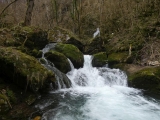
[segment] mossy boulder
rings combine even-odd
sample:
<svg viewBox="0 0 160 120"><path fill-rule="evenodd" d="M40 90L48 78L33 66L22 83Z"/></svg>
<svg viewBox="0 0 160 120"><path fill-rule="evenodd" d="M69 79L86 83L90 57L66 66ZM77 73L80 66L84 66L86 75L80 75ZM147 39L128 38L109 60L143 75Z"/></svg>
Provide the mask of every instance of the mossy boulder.
<svg viewBox="0 0 160 120"><path fill-rule="evenodd" d="M61 72L66 73L70 71L71 69L70 65L66 56L63 54L56 51L50 50L52 51L50 51L46 53L45 52L45 56L44 54L45 58L53 63L54 63L55 67L59 69Z"/></svg>
<svg viewBox="0 0 160 120"><path fill-rule="evenodd" d="M82 52L84 52L84 45L82 44L83 43L73 37L72 37L66 41L65 44L71 44L75 46Z"/></svg>
<svg viewBox="0 0 160 120"><path fill-rule="evenodd" d="M39 50L40 49L44 48L44 46L48 43L49 43L48 39L47 38L47 33L46 31L41 29L37 27L30 27L32 26L28 27L16 26L10 29L6 28L0 29L0 45L3 46L16 46L14 47L21 46L28 47L29 49L33 49L35 48Z"/></svg>
<svg viewBox="0 0 160 120"><path fill-rule="evenodd" d="M147 91L155 93L160 94L160 67L152 67L150 68L145 68L134 73L130 75L129 74L128 81L130 86L141 89L147 90Z"/></svg>
<svg viewBox="0 0 160 120"><path fill-rule="evenodd" d="M47 33L46 31L41 29L37 27L27 27L29 26L25 27L18 26L11 29L13 30L11 32L14 38L23 46L25 46L31 49L37 48L35 49L40 49L44 48L47 43L49 42L47 38Z"/></svg>
<svg viewBox="0 0 160 120"><path fill-rule="evenodd" d="M0 46L11 47L16 47L16 49L20 50L25 53L29 55L33 56L37 58L37 57L41 57L41 55L40 50L45 47L45 45L49 43L48 39L47 38L47 33L46 31L39 28L33 27L28 27L16 26L10 29L6 28L4 28L0 29Z"/></svg>
<svg viewBox="0 0 160 120"><path fill-rule="evenodd" d="M92 66L95 67L101 67L107 64L107 57L106 52L101 52L93 55Z"/></svg>
<svg viewBox="0 0 160 120"><path fill-rule="evenodd" d="M66 44L58 43L55 47L54 49L59 52L64 54L66 57L70 59L76 69L77 68L83 67L84 58L82 53L78 48L73 45L69 44Z"/></svg>
<svg viewBox="0 0 160 120"><path fill-rule="evenodd" d="M122 63L126 62L126 61L128 57L128 53L126 52L120 52L118 53L112 53L108 55L108 63L111 68L114 64Z"/></svg>
<svg viewBox="0 0 160 120"><path fill-rule="evenodd" d="M56 43L58 42L67 44L71 44L75 46L81 51L83 51L83 45L81 41L75 34L70 31L69 30L58 27L56 27L48 31L48 40L51 42L56 42Z"/></svg>
<svg viewBox="0 0 160 120"><path fill-rule="evenodd" d="M12 82L25 89L28 87L34 92L42 88L44 88L47 83L51 81L55 81L55 77L53 73L54 72L49 71L44 67L42 66L38 60L17 50L13 48L7 47L2 47L1 45L0 50L0 72L1 70L0 75L1 76L10 82Z"/></svg>

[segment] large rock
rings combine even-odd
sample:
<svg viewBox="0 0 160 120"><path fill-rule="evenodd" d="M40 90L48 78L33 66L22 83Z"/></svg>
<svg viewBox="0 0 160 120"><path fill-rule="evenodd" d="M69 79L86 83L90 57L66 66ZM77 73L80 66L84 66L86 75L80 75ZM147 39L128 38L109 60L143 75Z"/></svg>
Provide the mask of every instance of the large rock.
<svg viewBox="0 0 160 120"><path fill-rule="evenodd" d="M101 67L107 64L107 56L105 52L101 52L93 55L92 66L95 67Z"/></svg>
<svg viewBox="0 0 160 120"><path fill-rule="evenodd" d="M35 92L42 88L44 88L47 83L51 81L55 81L55 77L53 73L54 72L49 71L43 66L40 64L38 60L33 57L27 55L19 51L12 48L6 47L2 47L1 45L0 50L0 72L1 70L0 75L1 77L6 78L4 79L9 81L7 82L13 82L24 89L29 88L33 91Z"/></svg>
<svg viewBox="0 0 160 120"><path fill-rule="evenodd" d="M108 61L109 67L111 67L115 64L122 63L126 62L128 55L128 53L126 52L121 52L117 53L112 53L108 55Z"/></svg>
<svg viewBox="0 0 160 120"><path fill-rule="evenodd" d="M120 64L116 64L112 67L117 68L118 68L124 71L125 71L128 76L128 85L131 87L142 89L147 91L146 92L155 94L160 94L160 67L144 66L137 65L133 64L119 63Z"/></svg>
<svg viewBox="0 0 160 120"><path fill-rule="evenodd" d="M145 68L141 70L137 71L134 73L129 75L128 80L130 86L137 88L146 90L150 92L157 93L155 94L160 94L160 67L152 67L150 68Z"/></svg>
<svg viewBox="0 0 160 120"><path fill-rule="evenodd" d="M47 33L46 31L36 27L23 27L19 26L14 28L13 28L11 32L13 36L16 40L17 41L19 41L20 45L25 46L31 49L34 49L35 48L39 50L40 49L44 48L46 44L48 44Z"/></svg>
<svg viewBox="0 0 160 120"><path fill-rule="evenodd" d="M73 37L72 37L65 42L67 44L71 44L75 46L82 52L84 52L84 45L78 40Z"/></svg>
<svg viewBox="0 0 160 120"><path fill-rule="evenodd" d="M78 48L82 53L83 49L83 45L81 41L75 34L70 31L69 30L57 27L54 28L48 31L48 39L50 42L54 42L59 43L57 42L68 44L72 44Z"/></svg>
<svg viewBox="0 0 160 120"><path fill-rule="evenodd" d="M45 52L45 56L44 54L45 58L53 63L54 63L55 67L59 69L61 72L66 73L70 71L71 69L69 62L66 56L63 54L56 51L51 51L53 50L50 51L46 53Z"/></svg>
<svg viewBox="0 0 160 120"><path fill-rule="evenodd" d="M23 52L32 56L39 57L40 57L40 52L38 51L45 47L45 45L49 43L48 39L47 38L47 33L46 31L39 28L33 27L28 27L16 26L11 29L7 29L7 28L0 29L0 46L13 47L17 47L17 49L22 51Z"/></svg>
<svg viewBox="0 0 160 120"><path fill-rule="evenodd" d="M83 67L84 58L82 53L78 48L73 45L69 44L66 44L58 43L55 47L54 49L59 52L64 54L66 57L70 59L76 69L77 68Z"/></svg>

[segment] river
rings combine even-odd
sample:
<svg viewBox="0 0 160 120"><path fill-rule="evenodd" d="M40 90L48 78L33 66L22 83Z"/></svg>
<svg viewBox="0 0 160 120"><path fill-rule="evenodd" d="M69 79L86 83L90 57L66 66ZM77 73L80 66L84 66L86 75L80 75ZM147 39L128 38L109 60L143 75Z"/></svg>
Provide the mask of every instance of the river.
<svg viewBox="0 0 160 120"><path fill-rule="evenodd" d="M35 107L43 111L42 120L160 120L160 101L148 96L143 96L143 90L140 90L133 88L128 87L127 82L127 78L126 74L122 71L118 69L111 69L107 67L96 68L91 66L92 57L89 55L84 55L85 62L83 68L77 69L72 68L72 69L67 75L70 79L72 83L72 88L60 89L56 91L50 91L49 95L48 95L38 103Z"/></svg>

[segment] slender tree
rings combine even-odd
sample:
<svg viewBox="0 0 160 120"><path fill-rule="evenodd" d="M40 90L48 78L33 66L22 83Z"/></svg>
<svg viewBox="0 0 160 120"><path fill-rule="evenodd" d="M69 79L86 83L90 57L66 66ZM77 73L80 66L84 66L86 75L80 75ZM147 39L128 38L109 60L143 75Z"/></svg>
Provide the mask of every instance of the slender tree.
<svg viewBox="0 0 160 120"><path fill-rule="evenodd" d="M28 26L31 25L31 19L34 5L34 0L27 0L27 5L28 5L25 17L24 26Z"/></svg>

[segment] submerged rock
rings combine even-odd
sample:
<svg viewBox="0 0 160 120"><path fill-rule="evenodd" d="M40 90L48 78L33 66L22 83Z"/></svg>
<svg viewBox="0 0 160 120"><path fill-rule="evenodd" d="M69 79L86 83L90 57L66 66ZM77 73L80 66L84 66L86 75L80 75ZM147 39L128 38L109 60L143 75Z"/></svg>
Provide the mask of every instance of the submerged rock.
<svg viewBox="0 0 160 120"><path fill-rule="evenodd" d="M73 45L69 44L66 44L58 43L55 47L54 49L59 52L64 54L66 57L70 59L76 69L77 68L83 67L84 58L82 53L78 48Z"/></svg>
<svg viewBox="0 0 160 120"><path fill-rule="evenodd" d="M56 51L50 50L52 51L50 51L46 53L44 54L46 55L44 55L46 59L52 62L55 66L57 68L62 72L65 73L69 72L71 69L70 65L66 56L61 53L60 53Z"/></svg>
<svg viewBox="0 0 160 120"><path fill-rule="evenodd" d="M101 52L93 55L92 66L95 67L101 67L107 64L107 56L105 52Z"/></svg>
<svg viewBox="0 0 160 120"><path fill-rule="evenodd" d="M41 65L39 61L33 57L32 57L12 48L8 47L0 47L0 72L1 70L0 75L1 76L6 80L9 82L13 82L24 89L24 90L28 88L28 87L33 91L35 92L39 90L40 89L45 88L45 86L48 82L53 81L55 81L55 77L53 73L45 68L45 67Z"/></svg>

